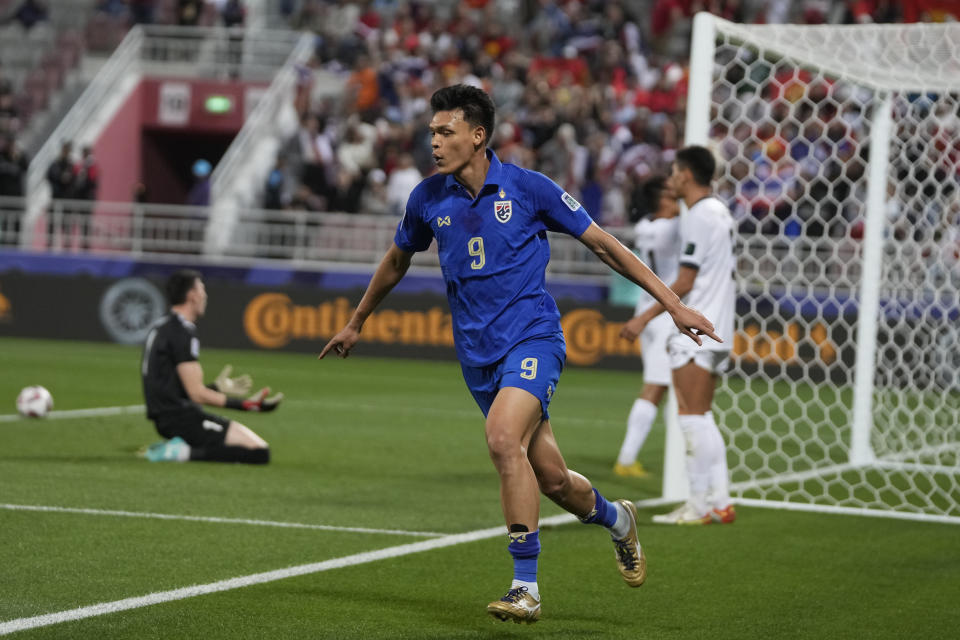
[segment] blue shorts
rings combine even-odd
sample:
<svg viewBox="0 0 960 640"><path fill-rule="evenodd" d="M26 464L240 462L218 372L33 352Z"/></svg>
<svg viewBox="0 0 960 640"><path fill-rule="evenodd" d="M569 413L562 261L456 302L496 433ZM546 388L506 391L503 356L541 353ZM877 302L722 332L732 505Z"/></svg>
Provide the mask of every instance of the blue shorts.
<svg viewBox="0 0 960 640"><path fill-rule="evenodd" d="M562 332L553 335L531 338L520 342L498 361L484 367L473 367L461 364L464 379L471 393L486 417L499 390L505 387L516 387L526 390L540 400L543 419L549 419L548 406L556 389L565 360L565 343Z"/></svg>

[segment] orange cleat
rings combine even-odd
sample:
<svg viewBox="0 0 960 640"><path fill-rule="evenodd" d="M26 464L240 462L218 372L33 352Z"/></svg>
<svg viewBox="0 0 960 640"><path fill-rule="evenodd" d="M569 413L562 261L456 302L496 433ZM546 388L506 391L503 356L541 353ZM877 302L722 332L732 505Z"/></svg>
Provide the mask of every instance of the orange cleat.
<svg viewBox="0 0 960 640"><path fill-rule="evenodd" d="M715 508L711 510L710 515L712 522L720 524L726 524L733 523L736 518L735 510L733 504L731 504L721 509Z"/></svg>

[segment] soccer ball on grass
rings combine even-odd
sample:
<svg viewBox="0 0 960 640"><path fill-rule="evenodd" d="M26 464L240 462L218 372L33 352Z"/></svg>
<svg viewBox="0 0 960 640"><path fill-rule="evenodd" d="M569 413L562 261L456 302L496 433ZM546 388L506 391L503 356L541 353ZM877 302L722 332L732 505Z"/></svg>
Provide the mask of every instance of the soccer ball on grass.
<svg viewBox="0 0 960 640"><path fill-rule="evenodd" d="M17 398L16 403L17 409L20 414L26 417L35 417L37 418L46 416L53 406L53 398L49 391L43 387L38 385L34 385L23 388Z"/></svg>

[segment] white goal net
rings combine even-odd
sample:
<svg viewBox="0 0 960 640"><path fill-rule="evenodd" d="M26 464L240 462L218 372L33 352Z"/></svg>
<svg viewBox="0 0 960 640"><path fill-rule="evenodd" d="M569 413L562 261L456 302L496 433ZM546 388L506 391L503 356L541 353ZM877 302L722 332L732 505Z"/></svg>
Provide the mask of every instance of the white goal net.
<svg viewBox="0 0 960 640"><path fill-rule="evenodd" d="M734 495L740 503L808 509L825 509L960 523L960 25L754 26L734 24L701 13L695 23L687 120L687 144L705 144L716 152L720 168L718 190L738 219L738 331L733 350L733 368L718 388L715 410L726 440Z"/></svg>

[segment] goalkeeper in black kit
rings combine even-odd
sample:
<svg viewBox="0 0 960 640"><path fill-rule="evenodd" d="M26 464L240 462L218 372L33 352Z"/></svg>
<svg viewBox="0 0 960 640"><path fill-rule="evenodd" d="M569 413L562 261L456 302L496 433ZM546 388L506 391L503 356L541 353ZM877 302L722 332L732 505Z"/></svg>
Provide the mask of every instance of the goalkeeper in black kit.
<svg viewBox="0 0 960 640"><path fill-rule="evenodd" d="M154 422L157 430L166 440L148 447L144 456L151 461L179 461L198 460L263 464L269 462L270 452L267 442L253 431L239 422L203 411L202 404L245 411L273 411L284 397L281 393L270 395L270 388L263 388L247 397L253 384L249 375L230 377L231 369L228 365L212 384L204 385L202 368L198 361L199 347L195 323L206 311L207 295L201 274L193 270L179 270L167 281L166 290L171 312L156 322L150 331L145 342L141 370L148 419Z"/></svg>

